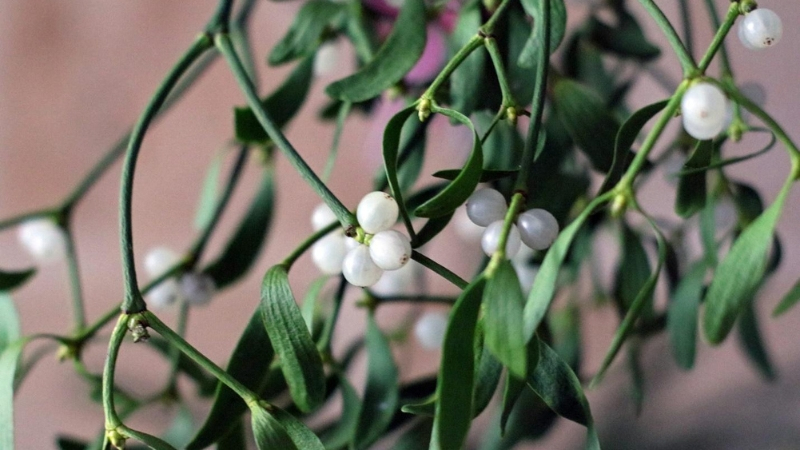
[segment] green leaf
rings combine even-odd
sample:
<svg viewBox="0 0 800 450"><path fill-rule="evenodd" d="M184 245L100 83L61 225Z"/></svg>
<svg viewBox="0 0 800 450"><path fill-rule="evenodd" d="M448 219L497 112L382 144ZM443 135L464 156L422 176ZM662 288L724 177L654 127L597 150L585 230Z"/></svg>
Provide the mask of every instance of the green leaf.
<svg viewBox="0 0 800 450"><path fill-rule="evenodd" d="M481 277L472 282L460 295L450 312L450 317L443 344L440 369L436 392L437 400L433 434L430 444L431 450L458 450L462 448L472 421L474 381L474 345L475 331L485 283L485 279Z"/></svg>
<svg viewBox="0 0 800 450"><path fill-rule="evenodd" d="M759 286L766 270L767 254L773 239L774 230L793 182L789 178L773 204L748 226L734 243L728 253L720 263L705 297L705 309L703 317L703 328L706 337L711 344L719 344L724 340L747 302L751 299Z"/></svg>
<svg viewBox="0 0 800 450"><path fill-rule="evenodd" d="M230 430L217 442L217 450L240 450L247 447L244 424L242 418L239 418L231 425Z"/></svg>
<svg viewBox="0 0 800 450"><path fill-rule="evenodd" d="M452 212L445 215L428 220L419 231L411 243L414 249L421 247L438 235L442 231L446 228L455 213Z"/></svg>
<svg viewBox="0 0 800 450"><path fill-rule="evenodd" d="M612 166L599 191L600 194L604 193L611 189L621 178L628 164L631 153L631 149L640 133L649 120L665 108L669 100L667 99L646 106L633 113L622 125L617 133L615 140Z"/></svg>
<svg viewBox="0 0 800 450"><path fill-rule="evenodd" d="M738 325L738 334L741 345L748 358L755 366L763 377L767 380L774 380L776 377L776 373L763 340L758 322L754 303L751 301L744 306Z"/></svg>
<svg viewBox="0 0 800 450"><path fill-rule="evenodd" d="M341 449L346 448L349 443L353 441L358 426L361 407L361 402L357 393L344 374L340 374L339 379L339 388L342 398L342 407L339 420L335 427L323 436L322 440L326 449Z"/></svg>
<svg viewBox="0 0 800 450"><path fill-rule="evenodd" d="M415 120L405 124L399 139L399 149L397 159L397 175L400 188L405 193L412 187L418 178L424 162L424 158L426 145L427 131L431 121L420 122ZM376 190L384 190L388 186L387 175L383 167L381 167L375 178L374 185Z"/></svg>
<svg viewBox="0 0 800 450"><path fill-rule="evenodd" d="M800 300L800 279L791 289L782 299L773 311L772 314L773 317L777 317L785 313L797 304Z"/></svg>
<svg viewBox="0 0 800 450"><path fill-rule="evenodd" d="M524 298L518 278L510 261L505 260L498 265L496 270L487 281L483 295L484 317L485 345L511 373L520 379L524 379L527 374L527 357L526 338L523 327L523 314Z"/></svg>
<svg viewBox="0 0 800 450"><path fill-rule="evenodd" d="M622 257L615 278L615 296L622 314L633 304L641 289L651 275L651 268L647 254L642 244L640 236L625 223L622 223L621 241L622 245L621 252Z"/></svg>
<svg viewBox="0 0 800 450"><path fill-rule="evenodd" d="M58 436L56 443L60 450L86 450L87 446L89 446L88 442L79 439L63 436Z"/></svg>
<svg viewBox="0 0 800 450"><path fill-rule="evenodd" d="M601 204L607 201L606 195L594 199L569 226L563 229L548 251L540 267L527 299L523 312L525 336L527 340L531 339L546 313L555 294L559 273L571 245L581 228L593 211Z"/></svg>
<svg viewBox="0 0 800 450"><path fill-rule="evenodd" d="M196 383L200 396L207 397L213 395L218 385L218 381L193 360L187 356L181 353L178 362L178 370ZM162 338L156 337L152 337L146 342L160 353L164 357L168 359L172 359L174 349L169 342Z"/></svg>
<svg viewBox="0 0 800 450"><path fill-rule="evenodd" d="M319 45L327 28L333 23L340 20L346 9L345 5L325 0L313 0L305 3L302 7L294 16L294 20L286 34L277 43L268 56L268 64L273 65L279 65L295 59L311 55Z"/></svg>
<svg viewBox="0 0 800 450"><path fill-rule="evenodd" d="M571 137L578 146L587 156L595 169L604 173L609 172L612 166L614 158L616 137L620 128L620 124L597 93L586 87L569 79L564 78L556 82L554 90L555 108L558 116Z"/></svg>
<svg viewBox="0 0 800 450"><path fill-rule="evenodd" d="M402 435L401 435L392 448L392 450L418 450L423 448L427 445L431 438L432 428L433 424L432 420L426 419L418 421Z"/></svg>
<svg viewBox="0 0 800 450"><path fill-rule="evenodd" d="M639 25L633 16L621 8L617 13L618 24L612 27L593 17L589 21L588 28L591 40L600 47L621 57L638 59L642 61L649 61L659 56L661 52L658 47L648 41Z"/></svg>
<svg viewBox="0 0 800 450"><path fill-rule="evenodd" d="M196 230L202 230L206 228L213 219L214 214L217 207L218 194L218 190L224 157L227 152L223 149L215 154L207 170L206 176L203 183L194 220L194 226Z"/></svg>
<svg viewBox="0 0 800 450"><path fill-rule="evenodd" d="M15 375L21 353L28 339L20 339L9 344L4 348L0 350L0 448L7 449L14 449L14 412L13 408L14 392L13 388ZM8 318L4 316L0 316L0 321L7 322Z"/></svg>
<svg viewBox="0 0 800 450"><path fill-rule="evenodd" d="M475 350L480 352L480 356L477 360L477 365L475 379L475 386L473 398L473 417L477 417L489 404L498 386L502 370L502 364L494 357L490 351L481 345Z"/></svg>
<svg viewBox="0 0 800 450"><path fill-rule="evenodd" d="M523 392L527 384L526 379L519 379L508 373L507 374L505 380L505 385L503 395L503 399L500 420L500 425L501 435L505 435L508 421L520 396ZM533 343L538 347L538 343L534 339Z"/></svg>
<svg viewBox="0 0 800 450"><path fill-rule="evenodd" d="M262 285L260 309L263 322L270 340L281 362L281 367L287 382L291 396L301 411L308 412L314 409L323 402L325 395L325 377L321 358L294 298L290 287L286 267L277 264L266 272Z"/></svg>
<svg viewBox="0 0 800 450"><path fill-rule="evenodd" d="M372 314L370 314L367 325L366 336L366 344L368 364L367 382L355 437L355 449L367 448L381 437L384 431L391 421L398 407L399 397L399 381L398 372L392 354L391 348L388 341L379 328Z"/></svg>
<svg viewBox="0 0 800 450"><path fill-rule="evenodd" d="M36 270L32 268L27 270L10 272L0 270L0 291L11 291L23 285L29 278L35 274Z"/></svg>
<svg viewBox="0 0 800 450"><path fill-rule="evenodd" d="M141 442L151 449L156 450L177 450L173 446L161 439L143 432L131 429L126 429L125 432L133 438Z"/></svg>
<svg viewBox="0 0 800 450"><path fill-rule="evenodd" d="M317 436L303 423L291 414L277 407L273 406L271 411L273 416L277 421L284 428L294 444L301 450L325 450L325 448Z"/></svg>
<svg viewBox="0 0 800 450"><path fill-rule="evenodd" d="M303 300L301 311L303 318L310 333L314 334L314 327L318 312L319 298L323 288L329 279L328 276L323 275L312 282L309 286Z"/></svg>
<svg viewBox="0 0 800 450"><path fill-rule="evenodd" d="M774 148L778 138L768 129L754 128L748 132L765 132L770 133L771 137L770 140L766 146L759 150L746 155L727 159L719 160L709 164L706 166L682 170L677 175L684 175L707 171L713 169L724 167L746 161L762 155Z"/></svg>
<svg viewBox="0 0 800 450"><path fill-rule="evenodd" d="M251 419L253 432L258 450L274 450L278 449L285 450L305 450L297 447L293 441L285 427L271 414L259 405L251 405Z"/></svg>
<svg viewBox="0 0 800 450"><path fill-rule="evenodd" d="M679 181L675 209L676 213L682 217L686 218L703 209L706 203L707 192L706 185L706 172L700 172L680 176ZM693 153L686 162L683 170L707 166L711 161L714 149L713 141L707 140L705 141L699 141Z"/></svg>
<svg viewBox="0 0 800 450"><path fill-rule="evenodd" d="M677 365L686 370L691 369L694 365L696 350L696 341L698 322L698 312L702 294L706 269L705 261L699 261L690 268L681 280L672 296L667 315L667 329Z"/></svg>
<svg viewBox="0 0 800 450"><path fill-rule="evenodd" d="M458 110L468 117L481 103L481 87L484 82L484 70L486 63L486 53L479 47L469 55L453 72L450 77L450 90L451 102L453 109ZM453 54L466 45L476 34L483 22L481 9L481 2L477 0L472 0L460 8L458 20L450 40L451 51Z"/></svg>
<svg viewBox="0 0 800 450"><path fill-rule="evenodd" d="M560 416L587 427L587 449L599 450L600 446L595 429L590 408L579 379L569 366L545 343L536 337L532 342L539 341L539 358L537 366L527 378L529 387L547 404L549 408Z"/></svg>
<svg viewBox="0 0 800 450"><path fill-rule="evenodd" d="M481 141L471 121L465 116L457 111L446 109L438 109L435 111L469 127L473 135L473 144L471 152L460 174L442 191L434 197L421 205L414 212L415 216L430 218L440 217L452 212L467 200L479 182L482 171L483 157Z"/></svg>
<svg viewBox="0 0 800 450"><path fill-rule="evenodd" d="M273 169L271 165L265 168L259 190L254 198L246 215L220 256L202 271L213 279L217 289L221 289L230 285L244 276L256 261L270 228L274 204L274 190Z"/></svg>
<svg viewBox="0 0 800 450"><path fill-rule="evenodd" d="M0 292L0 352L16 341L21 337L21 332L19 319L17 311L11 296L4 292Z"/></svg>
<svg viewBox="0 0 800 450"><path fill-rule="evenodd" d="M282 128L295 116L302 106L308 93L313 77L313 55L300 62L281 86L263 101L262 105L278 128ZM270 139L253 112L249 107L236 107L235 112L235 138L240 142L246 144L265 144Z"/></svg>
<svg viewBox="0 0 800 450"><path fill-rule="evenodd" d="M591 385L595 385L601 381L607 369L616 356L619 350L633 329L636 322L641 315L647 305L652 305L652 301L656 284L666 257L666 242L660 231L651 219L645 215L645 219L648 221L656 236L658 248L658 261L655 269L650 276L642 286L626 313L624 318L613 338L610 347L605 356L597 373L592 380Z"/></svg>
<svg viewBox="0 0 800 450"><path fill-rule="evenodd" d="M416 112L415 107L411 106L404 109L393 116L388 122L385 128L383 136L383 157L387 180L393 196L398 204L400 215L404 222L412 240L416 237L403 196L403 188L400 184L398 176L398 151L404 125L410 116Z"/></svg>
<svg viewBox="0 0 800 450"><path fill-rule="evenodd" d="M274 351L263 324L260 310L255 310L231 355L230 360L226 368L226 372L249 389L258 391L268 373L269 366L274 356ZM227 434L235 423L237 418L247 410L247 404L234 392L221 382L217 384L216 394L206 421L200 428L186 448L191 450L205 448L216 442Z"/></svg>
<svg viewBox="0 0 800 450"><path fill-rule="evenodd" d="M480 183L489 183L513 176L517 174L519 170L500 170L484 169L481 174L479 179ZM461 173L461 169L448 169L438 171L432 174L433 177L449 180L453 180Z"/></svg>
<svg viewBox="0 0 800 450"><path fill-rule="evenodd" d="M415 64L422 54L426 43L426 8L423 0L409 0L404 2L391 33L373 59L354 74L331 84L326 89L326 93L331 97L353 102L363 101L378 96L386 89L400 81Z"/></svg>
<svg viewBox="0 0 800 450"><path fill-rule="evenodd" d="M523 0L521 3L527 14L533 17L534 25L532 33L518 59L518 63L521 67L530 68L536 65L538 51L542 48L542 44L544 33L536 24L540 21L543 14L542 9L543 1L531 0ZM565 34L567 22L567 14L566 7L563 0L549 0L550 4L550 46L549 53L551 54L556 50L563 40Z"/></svg>
<svg viewBox="0 0 800 450"><path fill-rule="evenodd" d="M629 341L627 349L627 361L632 383L631 390L631 394L634 404L637 417L641 414L645 395L645 385L644 374L640 363L641 345L641 338L635 337Z"/></svg>

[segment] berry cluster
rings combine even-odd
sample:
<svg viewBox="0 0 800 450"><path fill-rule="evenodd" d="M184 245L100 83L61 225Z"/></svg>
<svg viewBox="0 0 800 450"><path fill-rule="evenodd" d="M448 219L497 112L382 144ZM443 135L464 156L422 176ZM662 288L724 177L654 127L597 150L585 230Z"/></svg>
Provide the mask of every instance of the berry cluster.
<svg viewBox="0 0 800 450"><path fill-rule="evenodd" d="M522 243L534 250L543 250L549 248L559 234L559 224L552 214L545 210L536 208L526 211L520 214L512 225L506 241L505 256L510 259L514 257L520 249ZM483 188L473 193L468 200L466 206L466 211L469 218L475 224L486 228L483 233L481 240L481 245L484 252L490 257L497 250L504 221L508 208L504 197L499 191L489 188Z"/></svg>
<svg viewBox="0 0 800 450"><path fill-rule="evenodd" d="M199 306L209 303L216 289L214 282L208 275L196 272L186 272L181 275L179 279L171 278L163 281L151 289L147 295L148 304L157 309L164 309L174 304L179 298L193 306ZM180 263L180 256L170 249L163 247L157 247L150 250L144 260L145 271L151 279L157 279L175 266Z"/></svg>
<svg viewBox="0 0 800 450"><path fill-rule="evenodd" d="M341 229L329 234L317 242L312 249L312 260L323 273L330 275L342 273L347 281L356 286L365 287L371 286L379 280L385 271L395 271L406 265L411 255L411 244L409 238L397 231L390 229L397 221L399 214L399 208L394 198L384 192L376 191L363 196L356 210L356 216L362 231L356 239L346 237ZM335 214L324 204L318 206L312 214L312 225L316 231L336 221Z"/></svg>

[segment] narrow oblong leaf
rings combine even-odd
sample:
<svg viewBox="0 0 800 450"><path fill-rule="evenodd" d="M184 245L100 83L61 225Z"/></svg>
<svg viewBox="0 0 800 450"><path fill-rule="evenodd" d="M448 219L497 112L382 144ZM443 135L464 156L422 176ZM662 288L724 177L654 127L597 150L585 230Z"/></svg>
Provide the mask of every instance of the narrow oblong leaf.
<svg viewBox="0 0 800 450"><path fill-rule="evenodd" d="M243 418L239 418L231 425L230 429L217 443L217 450L240 450L247 447L247 443Z"/></svg>
<svg viewBox="0 0 800 450"><path fill-rule="evenodd" d="M444 339L436 393L437 399L432 438L430 442L430 450L457 450L461 449L469 430L472 419L474 381L474 349L473 343L485 283L485 279L481 277L472 282L461 294L451 310L449 322Z"/></svg>
<svg viewBox="0 0 800 450"><path fill-rule="evenodd" d="M252 428L258 450L273 450L278 449L285 450L301 450L295 444L285 428L273 415L268 412L260 405L255 405L251 407L251 418Z"/></svg>
<svg viewBox="0 0 800 450"><path fill-rule="evenodd" d="M275 354L261 318L261 312L257 309L250 319L232 354L226 370L230 375L249 389L257 392L269 372L269 366ZM235 419L242 415L247 409L245 402L232 390L220 382L217 386L216 394L206 421L200 428L186 448L190 450L206 448L225 436L236 423Z"/></svg>
<svg viewBox="0 0 800 450"><path fill-rule="evenodd" d="M515 271L510 261L504 260L487 280L483 295L485 345L512 374L518 378L524 379L527 374L527 340L524 333L522 316L524 299L520 284Z"/></svg>
<svg viewBox="0 0 800 450"><path fill-rule="evenodd" d="M542 49L543 33L542 29L535 24L540 22L543 13L542 8L543 1L531 0L523 0L521 3L526 13L534 18L534 26L531 35L519 56L518 63L521 67L530 68L535 66L537 59L537 53ZM549 0L550 4L550 43L549 54L552 54L562 42L565 35L567 22L567 12L564 0Z"/></svg>
<svg viewBox="0 0 800 450"><path fill-rule="evenodd" d="M317 436L303 423L291 414L277 407L273 406L271 410L271 414L277 421L284 428L294 444L301 450L325 450L325 448Z"/></svg>
<svg viewBox="0 0 800 450"><path fill-rule="evenodd" d="M208 167L201 189L200 196L194 220L194 228L197 230L202 230L206 228L213 218L216 209L218 197L218 190L222 169L222 165L226 152L224 149L216 153Z"/></svg>
<svg viewBox="0 0 800 450"><path fill-rule="evenodd" d="M14 272L0 270L0 291L11 291L23 285L29 278L35 274L36 270L32 268L24 271L12 271Z"/></svg>
<svg viewBox="0 0 800 450"><path fill-rule="evenodd" d="M346 101L357 102L364 101L379 95L386 89L399 82L414 65L422 54L426 43L426 8L423 0L407 0L403 4L398 17L394 24L392 31L373 59L354 74L333 83L326 88L326 93L331 97Z"/></svg>
<svg viewBox="0 0 800 450"><path fill-rule="evenodd" d="M388 122L384 130L383 139L383 158L386 177L393 196L398 203L400 215L404 222L412 240L416 237L403 196L403 190L398 177L398 172L399 164L398 160L400 143L403 127L406 122L415 112L415 108L412 106L402 110L393 116Z"/></svg>
<svg viewBox="0 0 800 450"><path fill-rule="evenodd" d="M492 354L489 350L484 347L480 350L480 356L477 360L475 380L475 386L473 398L473 416L476 417L488 406L498 386L502 371L502 365Z"/></svg>
<svg viewBox="0 0 800 450"><path fill-rule="evenodd" d="M483 165L483 156L481 140L470 119L457 111L446 109L437 109L437 112L449 117L460 123L469 127L473 135L473 144L471 152L460 174L443 190L431 199L416 208L414 215L418 217L434 218L443 216L452 212L467 200L479 183Z"/></svg>
<svg viewBox="0 0 800 450"><path fill-rule="evenodd" d="M175 450L177 449L165 441L159 438L143 432L131 429L126 429L125 432L127 434L131 437L141 442L151 449L156 450Z"/></svg>
<svg viewBox="0 0 800 450"><path fill-rule="evenodd" d="M7 449L14 449L14 410L13 406L14 394L14 380L19 359L23 349L28 340L26 339L21 339L9 344L4 349L0 349L0 448Z"/></svg>
<svg viewBox="0 0 800 450"><path fill-rule="evenodd" d="M772 316L777 317L783 314L789 310L797 304L800 300L800 279L787 294L783 297L779 303L773 311Z"/></svg>
<svg viewBox="0 0 800 450"><path fill-rule="evenodd" d="M485 169L481 172L480 181L482 183L487 183L507 178L515 175L520 171L516 170L507 170ZM433 177L449 180L453 180L461 173L461 169L448 169L438 171L432 174Z"/></svg>
<svg viewBox="0 0 800 450"><path fill-rule="evenodd" d="M367 381L355 438L355 449L367 448L380 438L396 412L399 400L399 375L392 354L391 348L388 341L378 326L372 314L370 314L367 325L366 336L366 346L368 362Z"/></svg>
<svg viewBox="0 0 800 450"><path fill-rule="evenodd" d="M648 121L665 108L669 100L667 99L646 106L633 113L620 127L615 139L613 158L611 168L602 185L599 191L600 194L604 193L613 188L620 179L623 174L628 162L630 151L640 133Z"/></svg>
<svg viewBox="0 0 800 450"><path fill-rule="evenodd" d="M563 361L555 351L537 337L533 340L539 342L539 359L536 367L527 379L529 387L546 403L549 408L560 416L587 427L587 449L596 450L600 448L590 408L579 379L569 366Z"/></svg>
<svg viewBox="0 0 800 450"><path fill-rule="evenodd" d="M703 330L708 341L713 344L720 344L729 333L746 302L752 298L764 275L767 264L767 253L773 240L774 230L793 182L790 178L783 187L773 204L749 225L736 240L728 253L720 263L705 297L705 307L703 317Z"/></svg>
<svg viewBox="0 0 800 450"><path fill-rule="evenodd" d="M313 77L313 56L306 58L299 63L286 80L279 88L262 101L262 105L278 128L282 128L295 116L302 106L308 93ZM240 142L246 144L264 144L270 140L265 130L249 107L237 107L234 112L235 138Z"/></svg>
<svg viewBox="0 0 800 450"><path fill-rule="evenodd" d="M738 334L741 345L748 358L755 366L763 377L767 380L774 380L776 377L776 372L762 337L756 314L755 306L752 301L745 305L738 323Z"/></svg>
<svg viewBox="0 0 800 450"><path fill-rule="evenodd" d="M603 173L609 172L613 164L615 143L620 124L598 94L590 89L576 82L565 78L556 82L554 90L555 108L558 116L571 137L578 146L586 155L595 169Z"/></svg>
<svg viewBox="0 0 800 450"><path fill-rule="evenodd" d="M588 27L591 40L597 45L605 50L616 54L622 57L633 58L645 61L651 60L659 56L661 52L658 47L648 41L639 25L633 16L623 9L618 9L617 14L618 23L612 27L595 18L591 19Z"/></svg>
<svg viewBox="0 0 800 450"><path fill-rule="evenodd" d="M672 296L667 315L667 329L674 356L678 366L686 370L691 369L694 365L696 350L696 341L700 300L701 300L706 269L706 265L703 260L694 264L687 272L681 280Z"/></svg>
<svg viewBox="0 0 800 450"><path fill-rule="evenodd" d="M192 437L194 429L193 418L191 413L188 408L184 406L180 406L171 424L161 437L164 441L177 448L185 448Z"/></svg>
<svg viewBox="0 0 800 450"><path fill-rule="evenodd" d="M432 420L428 419L419 420L419 421L401 435L392 448L392 450L418 450L424 448L430 440L433 426Z"/></svg>
<svg viewBox="0 0 800 450"><path fill-rule="evenodd" d="M359 421L359 417L361 409L361 402L354 388L343 374L339 375L339 388L342 398L342 407L340 417L338 422L334 428L321 437L325 448L333 450L344 448L353 441Z"/></svg>
<svg viewBox="0 0 800 450"><path fill-rule="evenodd" d="M453 72L450 77L450 90L451 102L453 109L458 110L468 117L481 103L481 85L484 80L484 69L486 62L486 53L479 47L469 55ZM451 38L451 48L454 53L468 44L482 24L481 1L473 0L461 7L456 25Z"/></svg>
<svg viewBox="0 0 800 450"><path fill-rule="evenodd" d="M259 190L253 200L243 220L219 257L202 271L213 279L217 289L221 289L230 285L244 276L256 261L270 228L274 204L274 181L272 164L265 168Z"/></svg>
<svg viewBox="0 0 800 450"><path fill-rule="evenodd" d="M0 351L2 351L12 343L18 340L21 336L21 331L18 313L11 296L4 292L0 292Z"/></svg>
<svg viewBox="0 0 800 450"><path fill-rule="evenodd" d="M273 347L281 362L281 367L293 399L301 411L307 412L312 410L322 403L325 397L325 377L321 358L292 293L285 266L277 265L267 271L263 279L260 308L262 320Z"/></svg>
<svg viewBox="0 0 800 450"><path fill-rule="evenodd" d="M706 203L706 172L700 172L682 175L679 180L675 209L676 213L682 217L686 218L703 209ZM683 170L709 166L713 153L713 141L707 140L698 142L698 143L693 153L686 162Z"/></svg>
<svg viewBox="0 0 800 450"><path fill-rule="evenodd" d="M608 196L604 195L593 200L570 225L563 229L548 251L540 267L524 306L523 313L525 337L529 342L545 315L555 294L558 276L570 247L576 236L587 219L598 206L607 201Z"/></svg>
<svg viewBox="0 0 800 450"><path fill-rule="evenodd" d="M279 65L290 61L294 59L310 55L318 46L327 27L340 18L345 9L345 5L326 0L311 0L304 4L294 17L294 20L286 34L275 44L268 57L268 64L273 65Z"/></svg>

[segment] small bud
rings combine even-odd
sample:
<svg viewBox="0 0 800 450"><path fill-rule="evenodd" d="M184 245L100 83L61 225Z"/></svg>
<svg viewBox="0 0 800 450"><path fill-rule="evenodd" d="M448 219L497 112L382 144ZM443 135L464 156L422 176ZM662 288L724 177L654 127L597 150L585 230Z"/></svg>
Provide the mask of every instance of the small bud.
<svg viewBox="0 0 800 450"><path fill-rule="evenodd" d="M628 199L624 194L619 194L615 196L611 206L611 213L612 217L617 218L621 217L624 214L627 207L627 203Z"/></svg>
<svg viewBox="0 0 800 450"><path fill-rule="evenodd" d="M509 106L506 110L506 117L508 121L512 126L516 125L518 116L516 108L512 106Z"/></svg>
<svg viewBox="0 0 800 450"><path fill-rule="evenodd" d="M138 315L134 315L129 319L128 324L128 328L132 335L134 343L143 342L149 339L150 336L147 330L147 323Z"/></svg>
<svg viewBox="0 0 800 450"><path fill-rule="evenodd" d="M427 98L422 98L417 108L418 112L419 121L424 122L430 116L432 104L431 100Z"/></svg>
<svg viewBox="0 0 800 450"><path fill-rule="evenodd" d="M106 429L106 437L109 442L116 448L120 450L124 450L127 438L120 433L115 429Z"/></svg>
<svg viewBox="0 0 800 450"><path fill-rule="evenodd" d="M58 349L56 353L57 360L60 362L71 360L79 360L78 356L80 351L76 345L62 344Z"/></svg>

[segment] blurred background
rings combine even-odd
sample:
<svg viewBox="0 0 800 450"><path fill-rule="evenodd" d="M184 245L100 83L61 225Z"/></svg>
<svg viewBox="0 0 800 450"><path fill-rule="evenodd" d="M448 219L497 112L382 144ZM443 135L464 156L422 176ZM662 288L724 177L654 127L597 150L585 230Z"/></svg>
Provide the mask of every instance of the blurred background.
<svg viewBox="0 0 800 450"><path fill-rule="evenodd" d="M184 2L141 0L134 2L7 0L0 2L0 219L58 203L135 120L163 76L205 23L216 3L211 0ZM800 449L800 308L772 321L769 312L800 276L800 203L794 191L778 227L784 246L783 265L762 290L758 308L765 339L779 378L768 384L743 357L734 338L714 350L702 343L695 369L687 374L676 369L664 336L646 342L643 363L647 385L644 407L638 418L630 394L630 380L618 361L600 388L587 392L605 449ZM232 108L244 100L221 59L146 137L137 171L134 200L134 239L138 265L148 249L163 245L182 252L194 239L193 217L207 164L232 135ZM190 315L188 340L222 365L259 300L260 276L311 232L309 216L319 200L282 157L278 157L277 211L264 253L248 278ZM15 399L18 449L53 449L58 433L91 438L103 427L102 407L88 398L88 385L69 367L48 356L29 375ZM75 211L74 226L90 322L121 299L122 286L117 221L119 163L96 186ZM795 2L764 0L760 5L777 11L784 23L784 39L775 48L760 52L746 51L732 34L729 49L738 82L763 86L766 108L795 140L799 140L800 64L800 6ZM370 188L373 174L380 161L380 135L388 114L371 119L356 115L348 121L331 183L332 190L351 208ZM58 263L43 267L33 280L14 295L25 333L69 331L71 324L66 266ZM287 130L288 136L317 172L322 169L333 134L333 125L316 122L316 112L325 104L324 85L353 69L350 57L315 85L305 108ZM288 27L301 2L260 2L251 26L265 93L279 84L288 68L267 68L263 57ZM117 381L132 392L144 395L158 388L167 374L165 361L148 350L124 346ZM788 170L786 154L780 149L729 170L732 176L755 184L769 203L773 200ZM595 371L618 321L612 307L584 313L585 371ZM449 230L424 251L467 278L478 264L479 247L465 244ZM423 170L423 177L461 157L468 138L442 120L432 128L438 146ZM247 206L259 178L254 163L247 171L208 254L214 256ZM418 349L412 341L395 353L405 379L435 370L439 353ZM584 428L561 420L548 436L529 448L579 448L584 442ZM650 210L669 218L674 194L665 180L644 185L640 200ZM21 270L33 263L17 244L15 230L0 232L0 268ZM132 426L156 433L164 428L175 408L163 404L133 416ZM339 349L360 331L365 314L349 300L336 338ZM664 98L669 94L645 74L634 88L634 108ZM705 48L712 35L702 2L692 2L697 49ZM307 255L298 263L290 278L299 297L317 272ZM681 74L676 59L667 49L652 68L677 83ZM652 40L663 43L660 33L636 2L629 2ZM86 358L89 369L100 372L106 343L89 347ZM388 325L404 308L392 306L380 310L379 319ZM588 7L580 2L570 2L571 23L577 23ZM430 290L445 294L455 293L446 283L430 276ZM676 1L659 3L670 18L677 20ZM196 403L195 420L200 421L208 404ZM759 142L746 140L742 153L752 151ZM721 13L730 2L718 0ZM168 323L175 313L164 313Z"/></svg>

